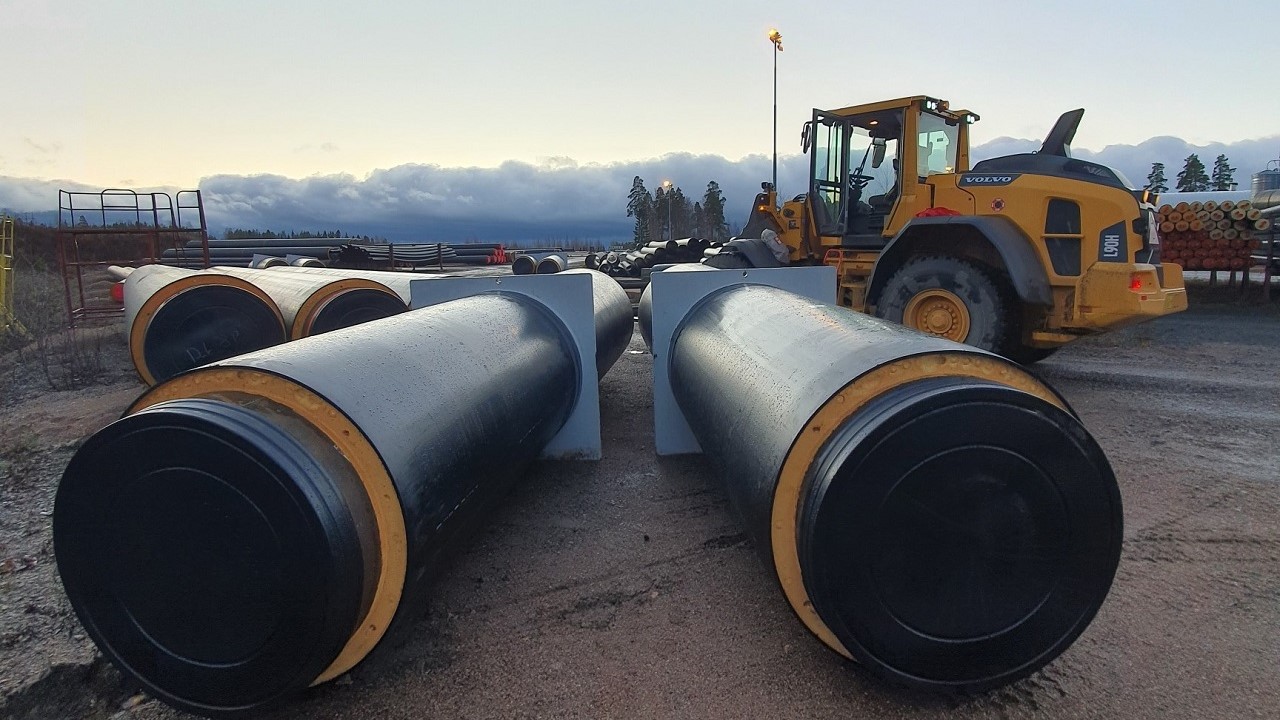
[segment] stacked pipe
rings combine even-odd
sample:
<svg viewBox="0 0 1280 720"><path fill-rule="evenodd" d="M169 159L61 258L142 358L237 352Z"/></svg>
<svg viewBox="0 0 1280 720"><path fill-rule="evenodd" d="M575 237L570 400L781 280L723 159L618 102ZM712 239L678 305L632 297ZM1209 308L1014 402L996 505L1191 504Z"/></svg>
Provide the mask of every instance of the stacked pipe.
<svg viewBox="0 0 1280 720"><path fill-rule="evenodd" d="M488 292L207 365L153 388L132 404L125 417L92 436L71 459L58 489L53 524L58 570L76 614L104 654L150 693L177 707L203 715L256 711L345 672L360 662L431 579L448 541L479 517L556 434L573 410L582 364L561 320L528 296ZM605 290L594 293L597 337L629 337L631 318L626 296ZM616 360L626 342L597 344L596 361L602 373Z"/></svg>
<svg viewBox="0 0 1280 720"><path fill-rule="evenodd" d="M457 265L495 265L509 262L503 245L494 243L454 244L346 244L337 249L335 260L337 264L356 267L388 266L392 265L418 267L446 264Z"/></svg>
<svg viewBox="0 0 1280 720"><path fill-rule="evenodd" d="M201 272L149 264L140 268L114 268L124 279L122 290L131 358L143 382L153 384L200 365L281 343L405 312L411 299L410 284L415 276L399 273L288 266L269 269L218 267Z"/></svg>
<svg viewBox="0 0 1280 720"><path fill-rule="evenodd" d="M440 279L453 276L447 273L422 274L402 271L372 270L327 267L323 268L288 266L278 266L270 268L271 272L284 274L333 278L359 278L372 281L395 292L407 306L411 301L411 283L416 280Z"/></svg>
<svg viewBox="0 0 1280 720"><path fill-rule="evenodd" d="M560 272L570 267L568 256L563 250L520 250L509 256L512 274L517 275L544 274L552 274ZM595 269L589 262L589 269Z"/></svg>
<svg viewBox="0 0 1280 720"><path fill-rule="evenodd" d="M163 265L153 264L130 270L123 284L123 299L131 359L141 379L150 385L195 367L284 342L288 336L282 312L268 294L247 280L222 274L202 273Z"/></svg>
<svg viewBox="0 0 1280 720"><path fill-rule="evenodd" d="M208 240L210 261L217 266L260 267L261 257L298 258L300 264L309 260L313 263L322 261L354 266L387 266L391 264L416 267L444 264L476 265L499 264L508 262L503 244L493 243L476 243L458 244L440 243L372 244L355 238L248 238L244 239L212 239ZM171 266L195 269L204 268L203 249L198 241L189 241L179 248L171 248L162 252L161 261Z"/></svg>
<svg viewBox="0 0 1280 720"><path fill-rule="evenodd" d="M351 239L319 238L248 238L244 239L208 239L209 259L213 265L247 267L252 266L255 254L282 258L291 255L326 261L334 249ZM177 267L196 269L205 267L202 247L199 241L187 241L183 247L165 249L159 259L165 264Z"/></svg>
<svg viewBox="0 0 1280 720"><path fill-rule="evenodd" d="M738 284L709 292L680 319L668 347L653 349L657 363L667 363L672 392L699 445L725 483L735 507L798 617L824 644L892 682L930 690L979 691L1022 679L1053 660L1083 632L1108 594L1122 546L1122 507L1114 475L1102 451L1056 392L1012 362L977 349L930 336L772 287ZM642 331L650 338L649 315L642 314Z"/></svg>
<svg viewBox="0 0 1280 720"><path fill-rule="evenodd" d="M650 268L660 264L693 263L700 262L708 251L721 247L724 243L698 238L684 238L684 239L665 241L654 241L637 250L622 252L613 251L588 255L587 267L593 267L614 277L640 277L643 269Z"/></svg>
<svg viewBox="0 0 1280 720"><path fill-rule="evenodd" d="M1211 202L1180 202L1175 205L1162 205L1156 213L1162 248L1161 254L1162 260L1175 263L1188 270L1243 270L1249 265L1251 255L1261 245L1255 234L1270 230L1271 222L1247 200Z"/></svg>
<svg viewBox="0 0 1280 720"><path fill-rule="evenodd" d="M372 278L310 273L288 273L270 269L216 267L210 271L240 278L258 287L276 303L289 330L289 339L294 340L387 317L408 310L408 301L397 290ZM305 266L290 266L296 269L319 269Z"/></svg>

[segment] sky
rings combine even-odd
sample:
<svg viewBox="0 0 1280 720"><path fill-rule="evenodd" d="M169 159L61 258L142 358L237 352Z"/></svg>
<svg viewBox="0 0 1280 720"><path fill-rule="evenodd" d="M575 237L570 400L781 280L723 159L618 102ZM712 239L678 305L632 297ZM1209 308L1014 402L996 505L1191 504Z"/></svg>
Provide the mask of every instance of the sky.
<svg viewBox="0 0 1280 720"><path fill-rule="evenodd" d="M837 107L917 93L941 97L983 116L972 132L975 146L1005 148L1042 137L1061 111L1087 108L1075 146L1103 158L1116 154L1143 171L1158 160L1180 167L1183 155L1133 158L1143 150L1226 149L1242 180L1280 154L1280 94L1261 69L1280 19L1280 2L1241 0L1220 7L1197 2L985 1L875 5L825 2L508 2L223 0L200 3L177 0L0 0L6 73L0 100L0 205L27 213L56 207L56 187L202 188L218 221L374 222L393 204L392 217L483 233L487 219L588 234L597 222L626 225L623 194L640 170L652 188L667 178L698 196L708 179L720 179L733 211L770 174L773 51L765 33L776 25L786 50L778 55L778 142L786 196L803 191L798 129L814 107Z"/></svg>

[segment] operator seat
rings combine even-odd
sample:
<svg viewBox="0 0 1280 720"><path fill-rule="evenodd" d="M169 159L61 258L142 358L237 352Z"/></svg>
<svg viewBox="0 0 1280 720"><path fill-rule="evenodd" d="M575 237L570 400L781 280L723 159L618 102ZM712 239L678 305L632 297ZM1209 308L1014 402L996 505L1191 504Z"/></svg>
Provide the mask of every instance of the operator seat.
<svg viewBox="0 0 1280 720"><path fill-rule="evenodd" d="M897 158L893 158L892 162L892 166L894 170L894 181L892 186L886 193L869 197L867 202L872 208L874 213L879 214L887 214L891 209L898 197L900 188L899 163Z"/></svg>

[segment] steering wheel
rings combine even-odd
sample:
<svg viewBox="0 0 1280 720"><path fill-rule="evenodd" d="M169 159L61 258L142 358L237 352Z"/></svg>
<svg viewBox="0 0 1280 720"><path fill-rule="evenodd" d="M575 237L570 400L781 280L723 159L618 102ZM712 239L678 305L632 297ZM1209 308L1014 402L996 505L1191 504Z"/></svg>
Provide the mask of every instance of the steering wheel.
<svg viewBox="0 0 1280 720"><path fill-rule="evenodd" d="M849 177L849 181L852 188L858 190L864 189L867 185L875 179L875 177L852 172Z"/></svg>

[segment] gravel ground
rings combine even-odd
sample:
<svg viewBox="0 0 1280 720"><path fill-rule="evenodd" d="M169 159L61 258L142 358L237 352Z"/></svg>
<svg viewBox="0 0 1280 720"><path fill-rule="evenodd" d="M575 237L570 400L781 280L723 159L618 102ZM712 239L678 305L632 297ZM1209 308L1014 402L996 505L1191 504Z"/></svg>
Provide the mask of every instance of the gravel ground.
<svg viewBox="0 0 1280 720"><path fill-rule="evenodd" d="M1280 316L1274 309L1195 305L1191 312L1073 345L1037 367L1072 403L1115 466L1126 506L1125 549L1111 595L1091 627L1063 656L1028 681L976 698L917 697L887 688L821 645L804 630L736 524L721 488L701 458L658 459L653 453L649 360L639 337L602 383L605 459L597 463L538 463L480 533L458 551L425 606L348 676L314 690L270 718L801 717L1273 718L1280 715L1280 375ZM0 484L0 559L17 558L15 569L0 575L0 717L181 719L186 716L134 692L85 640L56 579L48 515L57 478L79 439L116 415L141 388L122 371L89 390L5 399ZM107 360L126 368L122 344L110 344Z"/></svg>

